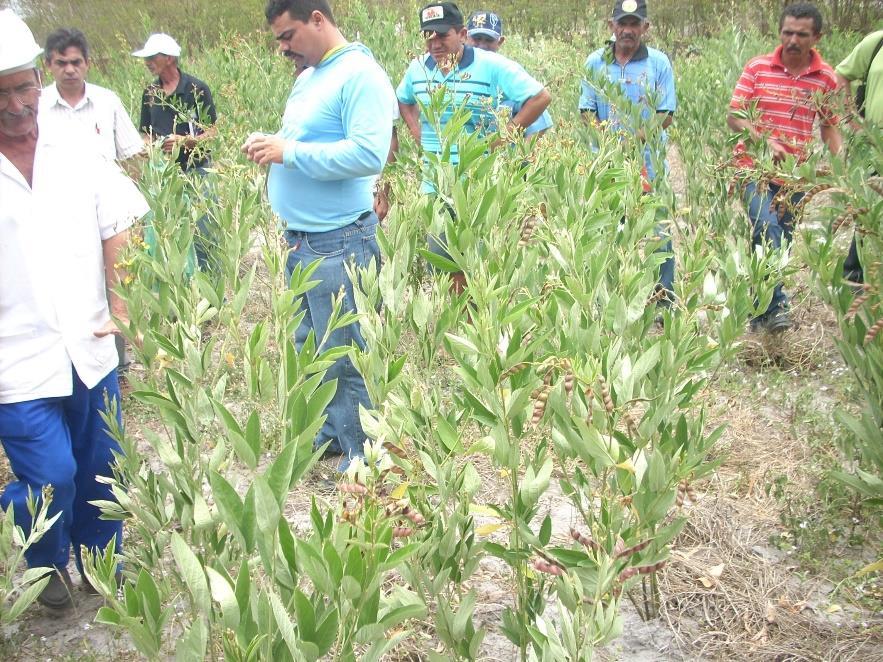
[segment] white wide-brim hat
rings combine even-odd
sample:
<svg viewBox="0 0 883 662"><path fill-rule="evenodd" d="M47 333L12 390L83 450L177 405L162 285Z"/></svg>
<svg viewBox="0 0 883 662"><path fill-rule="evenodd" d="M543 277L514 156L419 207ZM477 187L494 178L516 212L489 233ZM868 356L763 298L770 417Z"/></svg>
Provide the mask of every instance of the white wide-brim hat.
<svg viewBox="0 0 883 662"><path fill-rule="evenodd" d="M0 75L7 75L36 67L36 59L44 51L36 42L31 31L21 18L9 9L0 10Z"/></svg>
<svg viewBox="0 0 883 662"><path fill-rule="evenodd" d="M181 55L181 48L174 38L167 34L163 33L154 33L148 38L143 48L132 53L133 57L148 58L160 54L177 57Z"/></svg>

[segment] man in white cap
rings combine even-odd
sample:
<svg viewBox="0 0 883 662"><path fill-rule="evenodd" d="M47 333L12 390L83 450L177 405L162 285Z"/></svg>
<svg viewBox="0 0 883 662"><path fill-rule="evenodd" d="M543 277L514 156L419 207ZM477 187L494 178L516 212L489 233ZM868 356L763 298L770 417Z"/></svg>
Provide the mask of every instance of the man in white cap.
<svg viewBox="0 0 883 662"><path fill-rule="evenodd" d="M173 37L163 33L157 33L150 36L142 49L135 51L132 55L144 59L146 67L157 79L143 91L139 129L150 140L162 139L162 150L175 156L177 162L185 173L196 175L202 178L202 184L197 184L205 196L211 197L205 178L212 161L205 143L216 136L215 124L217 116L212 94L206 83L182 71L177 63L182 49ZM197 223L197 237L194 247L199 267L204 270L211 268L210 252L212 243L208 216L202 216Z"/></svg>
<svg viewBox="0 0 883 662"><path fill-rule="evenodd" d="M0 201L0 373L0 440L16 479L0 494L0 508L13 508L16 524L30 529L29 495L51 494L50 516L60 515L48 532L25 552L28 566L54 569L37 600L54 609L71 606L71 579L66 569L73 544L77 566L81 568L81 549L98 550L113 542L120 549L122 523L102 519L92 500L114 500L110 488L96 481L96 476L112 476L113 453L120 449L107 430L101 414L120 415L114 334L120 333L114 319L126 320L125 304L112 292L109 310L104 288L118 283L118 253L127 241L129 225L149 210L143 197L114 163L38 130L37 117L42 82L34 61L42 52L25 23L10 10L0 11Z"/></svg>
<svg viewBox="0 0 883 662"><path fill-rule="evenodd" d="M45 44L44 61L54 80L53 84L45 87L41 94L39 105L39 122L41 131L59 132L59 141L67 136L93 147L106 159L122 163L144 152L144 142L118 96L108 89L86 81L90 65L89 47L85 35L78 29L62 27L48 34ZM121 377L129 363L123 336L116 337ZM135 158L125 169L134 176L138 166Z"/></svg>

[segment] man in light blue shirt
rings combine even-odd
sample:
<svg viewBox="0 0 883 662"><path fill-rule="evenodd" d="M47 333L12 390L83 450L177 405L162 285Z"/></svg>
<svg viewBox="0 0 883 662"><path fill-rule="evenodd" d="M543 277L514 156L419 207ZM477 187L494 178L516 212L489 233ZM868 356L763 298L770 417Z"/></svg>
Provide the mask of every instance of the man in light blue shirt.
<svg viewBox="0 0 883 662"><path fill-rule="evenodd" d="M646 0L616 0L609 26L615 36L612 42L590 54L586 61L587 78L581 81L580 113L592 121L599 122L609 130L631 134L644 144L642 182L645 193L651 191L660 165L665 175L665 129L671 125L677 104L673 71L668 57L659 50L647 46L641 41L649 28ZM675 271L675 261L672 254L660 267L659 286L664 292L661 304L668 307L674 300L673 284ZM672 253L671 241L665 236L661 252Z"/></svg>
<svg viewBox="0 0 883 662"><path fill-rule="evenodd" d="M430 105L432 91L443 85L447 93L446 106L441 114L440 123L443 128L450 121L455 111L463 107L471 113L464 128L465 132L485 134L496 130L496 109L506 100L519 104L521 109L509 119L510 130L524 130L538 120L551 101L551 96L544 86L529 75L520 65L498 54L464 45L467 36L461 12L455 3L443 2L428 5L421 10L421 27L428 52L412 61L397 89L400 113L414 139L421 144L425 152L441 155L443 146L434 126L420 107ZM452 273L452 289L458 294L466 285L465 273ZM456 164L460 160L456 145L451 145L450 162ZM423 181L423 192L431 193L433 189L429 182ZM442 247L430 245L433 251L446 256Z"/></svg>
<svg viewBox="0 0 883 662"><path fill-rule="evenodd" d="M505 40L502 20L496 13L486 10L479 10L472 13L466 23L468 45L491 52L498 53ZM548 110L544 110L538 119L524 130L525 137L540 136L554 125ZM516 116L521 108L521 104L510 100L502 100L501 105L510 108L510 116Z"/></svg>
<svg viewBox="0 0 883 662"><path fill-rule="evenodd" d="M287 102L280 131L274 135L252 134L242 148L250 160L269 167L268 190L272 210L281 218L290 250L286 267L289 278L296 267L323 260L314 275L321 283L303 295L304 320L296 331L295 342L299 350L312 330L320 341L327 331L334 298L343 293L343 313L356 311L352 285L344 264L379 267L380 254L375 237L377 218L373 210L373 184L386 163L392 135L391 107L395 97L388 78L365 45L348 42L339 31L327 0L269 0L265 14L282 53L300 68L313 67L309 76L296 80ZM372 407L364 382L349 357L343 357L327 371L325 380L337 379L337 390L326 411L328 417L316 444L331 442L328 450L345 455L339 470L345 470L351 458L363 455L365 436L359 418L359 406ZM326 346L366 346L357 323L332 331Z"/></svg>

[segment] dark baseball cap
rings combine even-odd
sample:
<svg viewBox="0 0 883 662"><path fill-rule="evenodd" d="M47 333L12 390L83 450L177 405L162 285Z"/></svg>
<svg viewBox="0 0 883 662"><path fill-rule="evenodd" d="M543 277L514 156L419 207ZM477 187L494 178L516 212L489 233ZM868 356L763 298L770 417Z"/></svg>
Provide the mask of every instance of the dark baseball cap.
<svg viewBox="0 0 883 662"><path fill-rule="evenodd" d="M458 28L463 26L463 17L461 12L455 3L447 2L429 4L421 10L420 17L420 30L426 32L435 32L441 34L445 34L452 28Z"/></svg>
<svg viewBox="0 0 883 662"><path fill-rule="evenodd" d="M467 21L466 26L468 36L484 35L498 41L503 36L503 23L499 16L493 12L484 10L480 10L472 13Z"/></svg>
<svg viewBox="0 0 883 662"><path fill-rule="evenodd" d="M612 19L614 22L629 16L634 16L643 19L647 19L647 5L646 0L617 0L614 5Z"/></svg>

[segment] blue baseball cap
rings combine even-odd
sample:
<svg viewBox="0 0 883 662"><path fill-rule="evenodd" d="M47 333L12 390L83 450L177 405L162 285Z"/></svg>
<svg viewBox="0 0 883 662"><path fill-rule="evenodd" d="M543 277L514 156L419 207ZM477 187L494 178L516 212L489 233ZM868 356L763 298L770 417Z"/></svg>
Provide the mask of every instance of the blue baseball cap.
<svg viewBox="0 0 883 662"><path fill-rule="evenodd" d="M498 41L503 36L503 23L499 16L493 12L484 10L480 10L472 13L469 17L466 27L468 36L484 35Z"/></svg>

